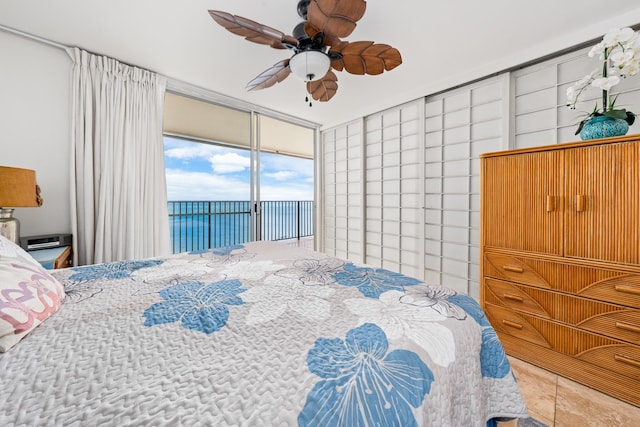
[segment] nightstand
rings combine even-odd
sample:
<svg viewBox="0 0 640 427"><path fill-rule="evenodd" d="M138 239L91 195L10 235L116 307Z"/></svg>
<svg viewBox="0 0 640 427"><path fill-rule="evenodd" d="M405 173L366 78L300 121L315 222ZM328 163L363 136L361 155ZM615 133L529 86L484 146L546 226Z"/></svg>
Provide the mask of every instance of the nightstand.
<svg viewBox="0 0 640 427"><path fill-rule="evenodd" d="M61 247L45 249L31 250L27 252L46 269L57 269L69 267L73 265L72 253L71 246L61 246Z"/></svg>

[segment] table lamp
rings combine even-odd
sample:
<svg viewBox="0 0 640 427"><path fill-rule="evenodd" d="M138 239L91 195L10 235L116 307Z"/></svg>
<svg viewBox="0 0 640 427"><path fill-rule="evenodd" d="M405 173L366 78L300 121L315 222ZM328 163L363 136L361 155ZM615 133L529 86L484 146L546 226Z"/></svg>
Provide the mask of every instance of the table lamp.
<svg viewBox="0 0 640 427"><path fill-rule="evenodd" d="M40 188L36 183L36 175L34 170L0 166L0 234L19 245L19 221L13 215L14 208L25 207L37 207L42 205L43 200L40 194Z"/></svg>

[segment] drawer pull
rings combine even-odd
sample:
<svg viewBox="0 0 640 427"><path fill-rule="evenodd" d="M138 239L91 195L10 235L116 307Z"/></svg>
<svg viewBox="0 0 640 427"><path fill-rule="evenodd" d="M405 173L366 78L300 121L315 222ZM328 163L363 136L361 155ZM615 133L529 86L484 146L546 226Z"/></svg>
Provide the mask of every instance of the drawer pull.
<svg viewBox="0 0 640 427"><path fill-rule="evenodd" d="M506 326L514 328L521 330L524 326L518 323L507 320L503 320L502 323Z"/></svg>
<svg viewBox="0 0 640 427"><path fill-rule="evenodd" d="M586 201L586 197L583 195L576 195L576 211L579 212L583 212L585 209Z"/></svg>
<svg viewBox="0 0 640 427"><path fill-rule="evenodd" d="M617 292L627 293L629 294L636 295L640 296L640 289L637 289L632 287L620 285L615 285L614 288Z"/></svg>
<svg viewBox="0 0 640 427"><path fill-rule="evenodd" d="M623 322L616 322L615 325L618 328L629 331L634 332L640 333L640 327L630 324Z"/></svg>
<svg viewBox="0 0 640 427"><path fill-rule="evenodd" d="M505 294L507 293L503 294L503 298L510 300L519 302L523 302L524 300L524 298L520 296L511 294Z"/></svg>
<svg viewBox="0 0 640 427"><path fill-rule="evenodd" d="M615 354L614 357L615 360L624 363L631 365L635 367L640 368L640 361L626 357L621 355Z"/></svg>
<svg viewBox="0 0 640 427"><path fill-rule="evenodd" d="M520 267L514 266L506 265L502 267L503 269L503 270L511 272L519 273L523 273L524 271L524 269Z"/></svg>
<svg viewBox="0 0 640 427"><path fill-rule="evenodd" d="M555 209L555 201L554 196L550 195L547 195L546 207L546 211L549 212L553 212Z"/></svg>

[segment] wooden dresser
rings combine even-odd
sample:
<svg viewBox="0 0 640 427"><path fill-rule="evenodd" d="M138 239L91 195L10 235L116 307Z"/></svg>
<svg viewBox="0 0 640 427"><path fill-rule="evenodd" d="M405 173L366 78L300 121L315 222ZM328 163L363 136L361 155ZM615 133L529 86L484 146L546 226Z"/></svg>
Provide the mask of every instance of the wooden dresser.
<svg viewBox="0 0 640 427"><path fill-rule="evenodd" d="M491 153L481 156L481 303L508 354L576 381L640 407L640 134L623 137Z"/></svg>

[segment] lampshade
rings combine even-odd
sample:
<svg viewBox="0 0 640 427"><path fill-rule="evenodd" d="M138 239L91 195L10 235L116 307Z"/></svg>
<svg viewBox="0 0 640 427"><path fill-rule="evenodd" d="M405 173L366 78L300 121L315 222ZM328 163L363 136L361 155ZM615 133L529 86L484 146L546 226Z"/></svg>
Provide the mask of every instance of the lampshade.
<svg viewBox="0 0 640 427"><path fill-rule="evenodd" d="M5 208L28 207L37 207L42 205L42 199L40 196L40 189L36 182L36 175L34 170L0 166L0 207Z"/></svg>
<svg viewBox="0 0 640 427"><path fill-rule="evenodd" d="M42 205L43 201L40 195L40 189L36 182L35 171L27 169L16 168L0 166L0 235L18 244L20 235L20 224L17 218L13 217L13 208L20 207L37 207Z"/></svg>
<svg viewBox="0 0 640 427"><path fill-rule="evenodd" d="M290 59L289 66L293 74L300 79L304 81L312 81L320 79L325 76L330 66L330 58L324 52L313 50L299 52Z"/></svg>

